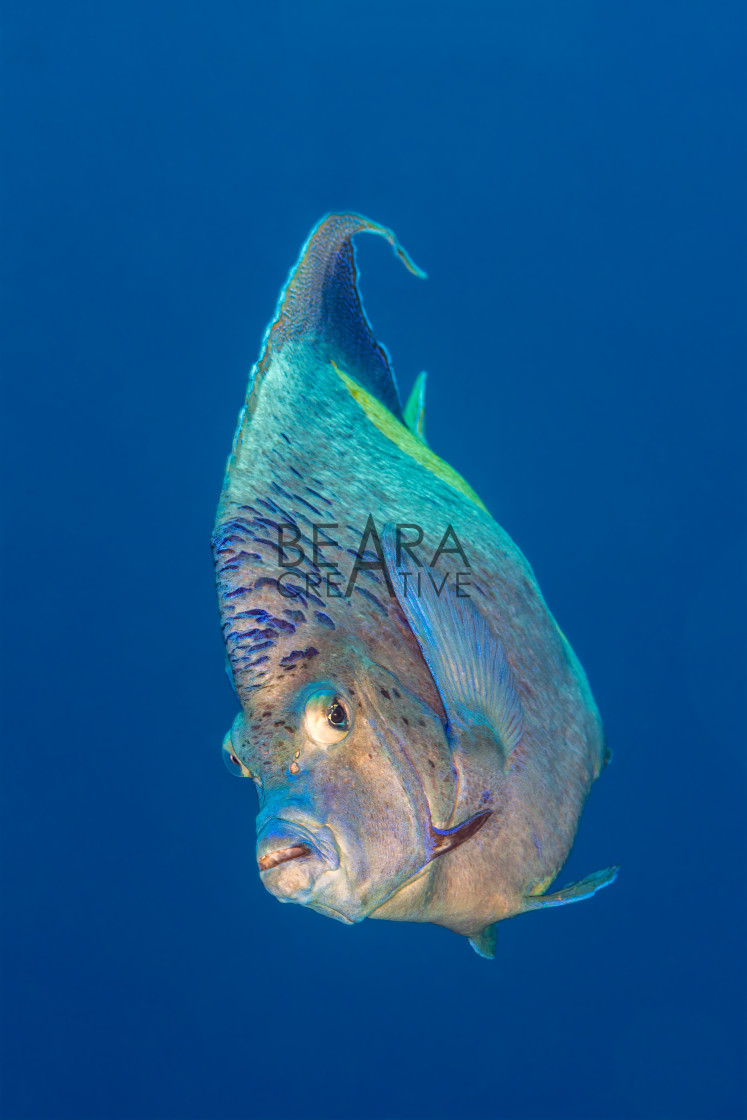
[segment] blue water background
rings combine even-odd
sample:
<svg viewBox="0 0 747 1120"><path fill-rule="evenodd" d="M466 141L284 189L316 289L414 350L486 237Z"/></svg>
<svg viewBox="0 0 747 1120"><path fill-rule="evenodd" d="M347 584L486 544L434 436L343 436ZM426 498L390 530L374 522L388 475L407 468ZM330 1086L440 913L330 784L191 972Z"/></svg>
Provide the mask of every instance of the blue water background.
<svg viewBox="0 0 747 1120"><path fill-rule="evenodd" d="M87 3L6 3L2 20L4 497L3 968L3 1116L9 1120L233 1120L237 1118L695 1118L745 1116L744 410L745 406L745 6L737 3L547 2ZM563 882L620 862L619 882L591 902L503 923L493 964L444 929L369 921L353 929L272 899L259 883L253 859L253 792L225 774L219 744L237 709L225 676L207 541L244 383L281 285L314 221L334 208L353 208L393 227L430 279L415 281L374 238L359 247L367 309L406 390L421 367L429 370L428 440L468 479L531 560L546 597L588 671L616 757L592 792Z"/></svg>

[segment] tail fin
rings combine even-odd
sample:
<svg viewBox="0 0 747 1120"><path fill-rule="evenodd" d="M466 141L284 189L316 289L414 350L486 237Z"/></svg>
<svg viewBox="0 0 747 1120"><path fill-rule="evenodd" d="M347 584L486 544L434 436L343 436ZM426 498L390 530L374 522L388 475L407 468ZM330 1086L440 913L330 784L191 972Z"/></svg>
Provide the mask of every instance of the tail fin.
<svg viewBox="0 0 747 1120"><path fill-rule="evenodd" d="M404 420L409 430L424 443L426 443L425 430L425 402L426 372L422 371L417 377L404 409Z"/></svg>
<svg viewBox="0 0 747 1120"><path fill-rule="evenodd" d="M477 954L486 959L494 959L496 951L496 922L485 928L474 936L469 938L469 943Z"/></svg>

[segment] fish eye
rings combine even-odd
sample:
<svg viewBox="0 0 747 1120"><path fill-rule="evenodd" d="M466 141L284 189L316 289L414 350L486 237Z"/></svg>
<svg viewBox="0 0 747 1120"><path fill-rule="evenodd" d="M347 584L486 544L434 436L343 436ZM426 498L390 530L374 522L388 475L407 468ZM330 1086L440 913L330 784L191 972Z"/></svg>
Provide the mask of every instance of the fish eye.
<svg viewBox="0 0 747 1120"><path fill-rule="evenodd" d="M235 753L229 736L227 735L222 744L222 756L227 769L233 776L240 777L251 777L251 773Z"/></svg>
<svg viewBox="0 0 747 1120"><path fill-rule="evenodd" d="M345 708L338 699L335 699L327 711L327 720L333 726L338 728L341 727L347 729L347 713Z"/></svg>
<svg viewBox="0 0 747 1120"><path fill-rule="evenodd" d="M317 744L324 746L336 744L344 739L350 731L352 724L351 716L347 703L331 688L321 688L312 693L307 699L304 712L305 727L310 739Z"/></svg>

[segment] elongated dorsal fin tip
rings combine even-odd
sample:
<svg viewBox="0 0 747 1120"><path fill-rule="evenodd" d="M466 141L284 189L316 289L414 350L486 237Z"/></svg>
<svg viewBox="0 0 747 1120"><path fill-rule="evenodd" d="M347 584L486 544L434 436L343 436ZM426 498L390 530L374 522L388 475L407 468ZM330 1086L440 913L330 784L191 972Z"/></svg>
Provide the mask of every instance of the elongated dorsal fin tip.
<svg viewBox="0 0 747 1120"><path fill-rule="evenodd" d="M391 246L395 254L412 274L422 278L426 275L412 260L391 230L360 215L352 213L329 213L314 227L281 293L274 319L266 335L262 354L257 367L260 376L273 354L277 353L289 342L309 339L319 351L322 357L334 360L401 420L402 409L395 378L386 348L376 340L360 297L355 249L353 239L357 234L367 232L383 237Z"/></svg>
<svg viewBox="0 0 747 1120"><path fill-rule="evenodd" d="M321 364L329 362L344 371L396 420L403 421L402 407L395 377L386 348L376 340L361 300L353 239L358 233L369 232L384 238L409 271L420 278L426 275L411 259L391 230L355 213L332 213L325 216L312 230L281 292L274 316L265 333L259 358L250 371L245 402L240 414L224 479L224 494L231 492L236 464L241 461L244 440L251 423L266 374L273 360L288 343L305 343ZM292 381L295 374L292 365L283 375Z"/></svg>

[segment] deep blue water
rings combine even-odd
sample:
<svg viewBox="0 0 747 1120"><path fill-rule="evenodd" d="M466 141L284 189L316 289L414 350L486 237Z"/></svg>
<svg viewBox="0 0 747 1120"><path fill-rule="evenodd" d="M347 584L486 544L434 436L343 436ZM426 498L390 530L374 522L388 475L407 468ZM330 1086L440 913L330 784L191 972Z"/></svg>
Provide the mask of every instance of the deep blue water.
<svg viewBox="0 0 747 1120"><path fill-rule="evenodd" d="M3 1116L11 1120L234 1120L238 1118L691 1118L744 1116L745 1016L745 309L746 303L745 10L743 3L388 2L101 4L6 3L2 22L4 491L3 835ZM495 962L481 961L462 940L436 927L367 922L352 929L269 897L254 871L252 792L225 774L219 744L237 709L224 674L208 538L244 382L284 278L312 224L327 210L348 208L392 226L430 279L414 281L375 238L359 244L366 307L406 390L421 367L429 370L428 441L472 483L532 562L549 603L587 668L616 757L592 792L563 882L619 862L619 882L591 902L503 923Z"/></svg>

